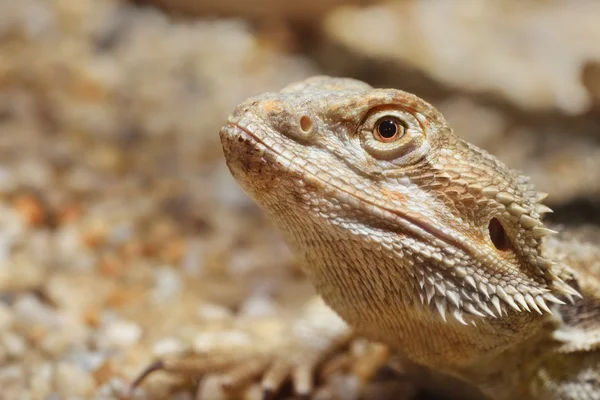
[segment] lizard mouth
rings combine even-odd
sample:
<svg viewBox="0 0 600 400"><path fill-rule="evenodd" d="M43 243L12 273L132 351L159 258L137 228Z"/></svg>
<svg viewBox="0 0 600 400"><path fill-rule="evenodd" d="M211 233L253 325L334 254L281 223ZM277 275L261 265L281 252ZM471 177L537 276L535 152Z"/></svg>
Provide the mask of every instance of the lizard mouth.
<svg viewBox="0 0 600 400"><path fill-rule="evenodd" d="M221 137L226 136L233 138L243 136L252 141L260 144L265 147L270 151L276 154L278 154L266 144L255 134L249 129L237 123L230 122L221 128L220 133Z"/></svg>
<svg viewBox="0 0 600 400"><path fill-rule="evenodd" d="M303 169L287 156L276 150L248 128L236 122L230 122L222 128L220 133L232 139L239 138L244 138L247 143L248 139L256 147L260 147L264 160L270 163L281 163L284 159L286 171L304 180L308 178L315 183L326 188L327 192L341 202L347 202L349 198L355 198L354 205L368 213L372 213L376 208L378 216L388 221L409 236L417 237L427 241L442 241L447 245L459 249L468 254L473 254L474 250L464 242L453 236L451 232L446 232L432 224L425 221L398 207L391 208L365 198L343 188L330 181L326 181L315 174ZM373 226L373 228L381 228L381 226Z"/></svg>

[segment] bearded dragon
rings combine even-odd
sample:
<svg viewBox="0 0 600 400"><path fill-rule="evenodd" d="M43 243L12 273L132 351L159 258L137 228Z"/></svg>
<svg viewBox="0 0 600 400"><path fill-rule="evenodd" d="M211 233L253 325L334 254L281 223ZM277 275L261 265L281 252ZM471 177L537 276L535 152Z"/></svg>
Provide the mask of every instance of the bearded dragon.
<svg viewBox="0 0 600 400"><path fill-rule="evenodd" d="M266 93L245 101L234 110L220 134L227 163L235 179L281 231L325 304L307 313L318 317L302 340L307 343L313 338L324 338L318 345L305 347L313 350L310 365L337 339L353 333L388 345L391 351L435 372L449 375L475 387L490 399L600 399L600 250L593 246L584 252L578 241L562 238L542 222L542 216L552 211L542 203L547 194L536 192L527 177L515 172L487 152L460 139L436 109L416 96L396 89L376 89L358 80L320 76L290 85L277 93ZM293 374L294 367L260 365L253 373L265 372L264 387L275 390L287 373ZM161 367L175 371L179 368L162 363ZM310 387L305 369L304 391Z"/></svg>

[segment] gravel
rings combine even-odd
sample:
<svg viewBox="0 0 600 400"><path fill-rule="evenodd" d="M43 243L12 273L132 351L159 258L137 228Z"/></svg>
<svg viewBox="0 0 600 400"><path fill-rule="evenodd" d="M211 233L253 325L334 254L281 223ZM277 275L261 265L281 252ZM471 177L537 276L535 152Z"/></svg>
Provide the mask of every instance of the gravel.
<svg viewBox="0 0 600 400"><path fill-rule="evenodd" d="M300 54L291 28L283 23L253 23L239 19L174 17L153 8L115 0L86 0L70 1L22 0L0 2L0 399L115 399L135 376L156 358L195 351L267 346L273 333L287 332L282 325L312 293L280 237L233 180L224 162L217 132L234 106L246 98L322 72L308 55ZM566 158L550 163L565 146L557 139L576 135L548 135L544 142L507 122L505 111L463 94L447 98L443 105L456 123L472 127L475 120L487 125L484 131L470 132L519 166L518 158L529 160L522 167L548 186L562 184L557 194L563 202L576 195L592 195L600 180L595 176L575 172L597 170L597 136L570 148ZM208 376L202 383L157 373L136 393L136 399L153 400L169 397L180 400L225 398L217 376ZM340 377L329 391L350 399L358 391L354 381ZM245 392L245 399L262 398L257 384ZM506 145L507 129L519 140Z"/></svg>

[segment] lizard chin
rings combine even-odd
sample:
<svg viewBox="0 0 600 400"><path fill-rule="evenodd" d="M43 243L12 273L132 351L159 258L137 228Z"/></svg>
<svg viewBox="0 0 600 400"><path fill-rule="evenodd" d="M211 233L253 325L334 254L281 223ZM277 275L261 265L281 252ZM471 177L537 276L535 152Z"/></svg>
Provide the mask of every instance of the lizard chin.
<svg viewBox="0 0 600 400"><path fill-rule="evenodd" d="M220 137L228 168L238 183L247 194L259 204L263 205L266 199L277 196L276 191L271 190L275 185L283 183L293 176L300 180L301 174L290 169L290 165L283 166L284 159L271 149L256 135L249 129L237 124L231 123L220 129Z"/></svg>

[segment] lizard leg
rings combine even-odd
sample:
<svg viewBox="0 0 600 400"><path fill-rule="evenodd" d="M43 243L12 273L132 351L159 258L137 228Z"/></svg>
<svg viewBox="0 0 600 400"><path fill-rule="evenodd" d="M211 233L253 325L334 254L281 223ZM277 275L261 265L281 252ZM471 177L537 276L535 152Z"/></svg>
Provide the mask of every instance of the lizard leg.
<svg viewBox="0 0 600 400"><path fill-rule="evenodd" d="M315 297L306 304L299 315L286 321L276 335L258 330L253 331L252 326L240 326L251 334L249 344L241 348L222 349L168 359L159 360L149 366L132 382L124 396L132 396L135 390L150 374L160 370L170 373L190 375L200 377L207 374L218 374L221 386L226 393L238 393L253 383L259 381L265 397L269 397L279 391L285 383L291 382L294 392L300 396L309 396L315 387L314 379L325 380L334 373L341 371L356 375L362 382L366 382L387 359L387 347L362 341L352 341L352 333L344 321L319 298Z"/></svg>

